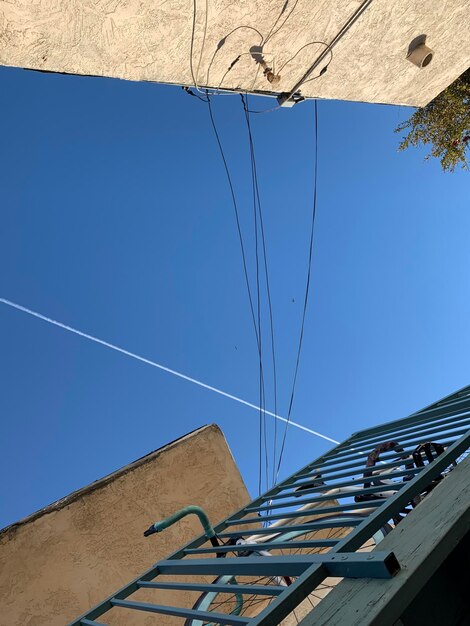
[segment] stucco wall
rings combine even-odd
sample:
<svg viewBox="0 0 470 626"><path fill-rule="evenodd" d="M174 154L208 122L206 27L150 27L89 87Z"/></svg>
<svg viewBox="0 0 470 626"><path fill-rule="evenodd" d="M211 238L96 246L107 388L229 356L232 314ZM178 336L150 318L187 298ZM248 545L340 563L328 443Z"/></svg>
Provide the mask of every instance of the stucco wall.
<svg viewBox="0 0 470 626"><path fill-rule="evenodd" d="M272 29L286 0L197 0L193 52L193 80L190 65L190 54L193 14L193 0L0 0L0 64L51 71L190 85L195 84L250 90L289 92L325 47L321 44L307 45L314 41L330 43L364 0L289 0L284 13ZM301 87L304 96L423 106L451 83L470 65L470 14L468 0L374 0L369 7L335 47L332 62L325 74ZM420 70L405 59L410 41L421 35L426 35L428 44L435 52L434 60L427 68ZM276 87L270 84L248 51L261 43L256 27L264 38L263 49L266 61L282 76ZM228 67L240 57L228 73Z"/></svg>
<svg viewBox="0 0 470 626"><path fill-rule="evenodd" d="M142 532L153 522L188 504L197 504L205 508L213 522L219 521L248 502L249 497L221 430L213 424L188 435L24 520L3 530L0 535L0 626L62 626L149 568L155 561L168 555L202 532L197 520L191 516L163 533L145 539ZM174 624L174 618L141 616L139 624ZM121 619L106 619L106 624L131 626L135 622L125 609ZM158 602L165 604L165 594L159 594Z"/></svg>

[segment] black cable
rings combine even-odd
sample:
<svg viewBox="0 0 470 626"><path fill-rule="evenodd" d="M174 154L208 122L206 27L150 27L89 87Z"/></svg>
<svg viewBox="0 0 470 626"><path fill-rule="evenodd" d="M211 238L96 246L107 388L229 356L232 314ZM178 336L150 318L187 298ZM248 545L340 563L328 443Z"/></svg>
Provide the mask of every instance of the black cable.
<svg viewBox="0 0 470 626"><path fill-rule="evenodd" d="M216 56L222 47L226 42L227 38L240 29L246 29L254 31L260 38L260 45L261 47L265 45L271 37L278 33L284 26L294 11L298 3L298 0L296 0L292 8L278 29L274 30L281 17L288 8L289 0L285 0L284 4L279 14L269 32L266 39L259 30L254 27L246 25L239 25L226 34L222 38L218 43L209 63L206 74L206 85L209 85L209 80L210 72ZM250 53L243 53L239 56L232 63L223 76L219 84L219 89L225 78L232 68L238 61L243 54L252 54ZM195 17L196 7L194 8L193 25L193 29L192 40L194 37ZM256 79L260 68L258 67L255 79L253 85L256 83ZM191 42L191 63L192 65L192 44ZM191 70L193 75L193 82L195 80L191 64ZM194 3L194 7L196 6L196 0L193 0Z"/></svg>
<svg viewBox="0 0 470 626"><path fill-rule="evenodd" d="M210 69L214 61L216 55L225 43L227 38L236 31L243 28L250 29L256 32L261 37L260 46L264 46L270 38L279 32L284 26L294 11L298 3L298 0L296 0L293 7L280 26L274 33L273 31L282 16L288 7L289 0L285 0L284 4L279 14L269 32L266 38L262 35L260 31L253 27L241 25L231 31L220 40L209 64L206 79L207 85L209 82L209 75ZM225 73L219 85L220 86L229 72L242 55L240 55ZM260 67L258 66L255 78L253 82L253 87L256 81ZM245 55L249 53L241 53Z"/></svg>
<svg viewBox="0 0 470 626"><path fill-rule="evenodd" d="M268 41L271 36L274 29L279 21L286 10L288 6L289 2L289 0L285 0L285 1L281 10L271 28L267 36L265 41ZM264 44L264 39L263 42Z"/></svg>
<svg viewBox="0 0 470 626"><path fill-rule="evenodd" d="M223 75L219 83L218 88L220 91L221 86L225 79L227 75L238 62L243 54L240 54L234 59L226 71ZM249 53L242 53L245 54L251 54Z"/></svg>
<svg viewBox="0 0 470 626"><path fill-rule="evenodd" d="M265 393L263 367L262 336L261 313L260 274L259 248L258 233L258 217L259 205L257 205L257 199L255 179L254 161L251 140L250 143L250 155L252 182L253 198L253 206L255 245L256 275L257 303L258 334L259 338L259 375L260 417L259 422L260 456L259 460L261 468L262 461L263 441L264 443L265 470L266 488L268 488L269 474L269 465L267 443L266 420L265 404L266 400ZM260 471L259 493L261 494L261 469ZM245 110L246 107L243 95L241 95L243 106Z"/></svg>
<svg viewBox="0 0 470 626"><path fill-rule="evenodd" d="M258 225L256 199L255 190L253 184L253 197L254 201L253 205L254 217L255 239L256 278L257 300L258 333L259 337L259 372L260 404L260 416L261 434L264 444L265 470L266 489L268 489L269 473L269 465L267 443L266 420L266 399L264 382L263 363L263 346L261 316L261 302L260 279L260 267L258 237ZM261 495L261 486L260 484L259 495Z"/></svg>
<svg viewBox="0 0 470 626"><path fill-rule="evenodd" d="M364 0L360 6L356 10L348 19L337 34L334 36L329 45L330 52L333 49L346 33L350 30L353 25L367 9L374 0ZM321 62L328 51L326 50L319 55L315 61L309 68L302 77L287 94L283 95L283 102L287 102L302 86L310 77L313 71Z"/></svg>
<svg viewBox="0 0 470 626"><path fill-rule="evenodd" d="M278 70L278 74L281 74L282 70L303 50L309 46L317 44L324 45L327 49L330 45L323 41L319 40L317 41L312 41L304 45L298 49L296 53L281 66ZM326 65L327 68L331 62L333 58L333 53L331 49L327 51L329 51L330 55L330 59Z"/></svg>
<svg viewBox="0 0 470 626"><path fill-rule="evenodd" d="M189 87L185 86L183 86L182 89L189 95L196 98L202 102L206 103L206 105L208 101L207 98L204 98L194 93Z"/></svg>
<svg viewBox="0 0 470 626"><path fill-rule="evenodd" d="M319 78L321 78L327 70L331 61L323 68L322 69L319 74L305 81L304 80L303 86L308 83L318 79Z"/></svg>
<svg viewBox="0 0 470 626"><path fill-rule="evenodd" d="M212 110L211 100L209 94L206 92L210 118L224 166L228 181L232 199L241 249L244 273L247 289L252 317L257 343L259 346L259 340L254 311L252 296L248 276L246 257L240 223L238 207L231 177L227 162L218 131L215 122Z"/></svg>
<svg viewBox="0 0 470 626"><path fill-rule="evenodd" d="M197 7L197 0L193 0L193 11L192 30L190 46L190 68L191 74L193 81L194 86L198 85L197 84L196 79L194 74L193 63L193 50L195 34L196 19Z"/></svg>
<svg viewBox="0 0 470 626"><path fill-rule="evenodd" d="M198 80L200 66L205 45L206 39L207 30L208 14L208 0L206 0L205 15L204 31L196 74L194 74L193 60L194 44L196 24L197 10L197 0L193 0L193 9L192 28L190 46L190 69L193 82L195 88L199 91Z"/></svg>
<svg viewBox="0 0 470 626"><path fill-rule="evenodd" d="M277 23L287 8L289 1L290 0L286 0L280 13L263 43L266 44L270 38L276 35L284 26L295 10L299 0L296 0L291 10L285 18L284 20L277 30L273 31Z"/></svg>
<svg viewBox="0 0 470 626"><path fill-rule="evenodd" d="M236 221L242 257L243 267L253 325L257 344L260 363L260 454L259 477L259 491L261 494L262 471L261 467L262 451L262 416L263 412L262 405L264 401L264 380L262 364L261 342L260 331L257 327L251 290L248 275L246 257L241 228L237 203L232 180L223 148L213 114L212 108L211 99L207 91L206 92L210 118L224 166L232 198ZM258 293L258 309L259 307L259 291Z"/></svg>
<svg viewBox="0 0 470 626"><path fill-rule="evenodd" d="M209 85L209 76L211 68L216 56L222 47L226 42L227 38L231 36L235 32L240 29L247 29L252 30L258 34L260 38L260 45L262 45L264 38L259 30L251 26L244 25L240 25L235 28L231 31L222 37L222 38L218 43L216 48L213 54L206 73L206 84Z"/></svg>
<svg viewBox="0 0 470 626"><path fill-rule="evenodd" d="M247 108L242 93L241 95L243 104L249 133L250 154L252 181L255 236L256 275L258 315L259 351L260 395L260 467L262 462L262 452L264 444L265 475L266 489L269 489L269 461L267 437L266 402L266 394L265 390L263 356L262 338L260 281L259 239L258 236L258 217L259 221L262 243L262 248L270 314L271 330L271 335L273 339L272 314L272 309L269 286L269 276L267 268L266 251L266 247L258 181L253 141ZM274 473L275 454L273 457L273 471ZM275 399L275 410L277 410L277 404ZM261 483L260 481L259 491L261 494ZM275 421L275 428L277 429L277 421ZM275 375L275 361L274 363L274 377ZM276 377L274 383L276 386Z"/></svg>
<svg viewBox="0 0 470 626"><path fill-rule="evenodd" d="M266 479L268 475L265 417L263 402L263 384L262 373L263 369L262 356L262 339L261 316L261 306L259 272L258 228L256 197L254 182L252 182L254 222L255 232L255 248L256 270L257 302L258 327L259 337L259 385L260 405L259 420L259 462L260 466L259 481L259 496L261 493L261 467L262 461L263 439L264 441L265 463ZM253 181L253 163L251 160L251 165L252 181Z"/></svg>
<svg viewBox="0 0 470 626"><path fill-rule="evenodd" d="M248 133L252 168L253 186L255 190L258 208L262 245L267 296L270 321L271 345L273 368L274 413L277 415L277 379L274 332L273 312L269 276L263 216L259 189L256 160L255 152L248 105L248 95L246 95L246 102L242 93L241 97L244 109ZM274 427L273 462L273 481L274 483L275 462L277 451L277 420L274 420Z"/></svg>
<svg viewBox="0 0 470 626"><path fill-rule="evenodd" d="M263 360L262 353L262 337L261 314L260 280L259 263L258 224L255 189L253 184L253 209L254 225L255 247L256 277L257 312L258 334L259 339L258 344L259 368L259 466L260 464L258 492L260 496L262 489L262 473L261 468L262 460L263 440L264 438L265 461L265 472L267 478L268 472L268 464L266 440L264 394ZM253 176L253 164L252 166L252 178Z"/></svg>
<svg viewBox="0 0 470 626"><path fill-rule="evenodd" d="M314 121L315 134L314 155L315 153L314 176L314 183L313 204L310 237L309 253L307 277L301 327L295 369L286 423L284 433L277 470L278 476L284 451L288 427L291 415L293 404L303 340L304 329L311 277L312 256L314 236L314 230L317 202L317 181L318 159L318 101L315 99L314 109L315 123Z"/></svg>
<svg viewBox="0 0 470 626"><path fill-rule="evenodd" d="M259 111L255 110L249 110L248 112L251 114L257 114L268 113L276 111L282 108L281 107L280 105L277 106L270 109L260 110Z"/></svg>
<svg viewBox="0 0 470 626"><path fill-rule="evenodd" d="M259 30L254 27L247 25L240 25L236 27L233 30L228 33L220 40L218 44L218 48L222 47L226 41L226 39L239 29L247 29L252 30L257 33L260 37L263 42L264 38L262 34Z"/></svg>

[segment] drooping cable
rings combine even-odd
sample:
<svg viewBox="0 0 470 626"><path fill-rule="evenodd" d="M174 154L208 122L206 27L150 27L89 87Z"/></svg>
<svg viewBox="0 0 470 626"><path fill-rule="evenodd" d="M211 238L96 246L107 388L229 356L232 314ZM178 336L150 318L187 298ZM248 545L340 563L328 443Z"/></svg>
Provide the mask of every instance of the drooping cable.
<svg viewBox="0 0 470 626"><path fill-rule="evenodd" d="M253 207L254 227L255 249L256 275L257 318L259 343L258 341L259 371L259 403L260 407L259 420L259 482L258 491L260 496L262 489L262 473L261 469L263 454L263 442L264 444L265 472L266 482L268 479L268 457L266 437L265 393L264 385L263 364L263 355L261 313L260 271L258 236L258 221L256 199L255 189L253 184Z"/></svg>
<svg viewBox="0 0 470 626"><path fill-rule="evenodd" d="M201 46L196 73L196 81L195 87L199 90L198 86L199 72L203 54L205 46L207 32L208 18L208 0L205 0L205 16L204 23L203 40Z"/></svg>
<svg viewBox="0 0 470 626"><path fill-rule="evenodd" d="M270 324L271 352L272 356L273 378L273 388L275 413L277 409L277 377L274 332L273 311L269 276L265 234L263 217L258 180L256 160L253 137L251 129L250 115L248 104L248 94L246 98L241 94L248 134L250 150L250 155L252 167L252 171L253 187L255 191L258 209L264 265L264 269ZM277 454L277 424L274 422L273 453L273 472L272 481L274 484L275 476L275 461Z"/></svg>
<svg viewBox="0 0 470 626"><path fill-rule="evenodd" d="M193 7L192 28L190 44L190 67L191 75L195 89L200 93L202 93L198 85L198 79L201 62L206 40L208 20L208 0L205 0L205 10L204 25L203 38L200 51L196 73L194 73L193 61L195 33L197 13L197 0L193 0Z"/></svg>
<svg viewBox="0 0 470 626"><path fill-rule="evenodd" d="M192 89L188 88L190 87L184 86L181 88L189 95L196 98L201 101L207 104L207 96L202 97L190 90Z"/></svg>
<svg viewBox="0 0 470 626"><path fill-rule="evenodd" d="M260 38L260 45L262 45L264 38L260 31L254 27L246 25L239 25L228 33L222 37L222 38L218 43L209 63L206 74L206 84L209 85L209 80L210 72L216 56L219 52L221 48L225 45L227 39L237 31L241 29L245 29L254 31ZM252 53L247 52L240 55L251 54ZM233 67L233 63L232 65L228 71Z"/></svg>
<svg viewBox="0 0 470 626"><path fill-rule="evenodd" d="M275 31L274 29L275 27L284 13L287 9L290 0L286 0L280 13L278 17L274 23L269 33L264 41L264 44L268 42L270 38L274 37L285 25L292 15L296 8L299 0L295 0L295 1L290 11L281 24Z"/></svg>
<svg viewBox="0 0 470 626"><path fill-rule="evenodd" d="M291 417L296 387L303 341L305 322L309 293L311 278L312 258L314 235L314 231L317 203L317 183L318 161L318 100L314 101L314 130L315 134L314 149L314 165L313 188L313 201L309 249L308 266L302 318L296 361L286 423L276 473L276 482L278 477L283 457L289 423Z"/></svg>
<svg viewBox="0 0 470 626"><path fill-rule="evenodd" d="M280 75L282 71L291 61L293 61L301 51L310 46L316 44L325 46L328 50L330 54L330 58L328 62L325 67L327 68L330 64L333 58L333 52L330 48L329 44L323 41L320 40L316 41L312 41L304 45L296 51L294 55L281 65L281 67L277 70ZM323 71L324 74L324 70Z"/></svg>
<svg viewBox="0 0 470 626"><path fill-rule="evenodd" d="M197 8L197 0L193 0L193 9L192 26L192 30L190 44L190 59L189 57L190 65L190 69L193 83L196 87L197 82L195 77L193 65L193 53L195 33L196 22Z"/></svg>
<svg viewBox="0 0 470 626"><path fill-rule="evenodd" d="M261 493L262 473L262 453L263 431L263 416L265 409L264 379L262 361L261 337L260 318L261 320L260 305L258 248L256 242L257 268L257 286L258 300L257 304L258 314L258 325L255 315L253 300L248 274L247 262L237 203L232 179L212 110L211 98L206 91L209 113L212 126L217 142L223 163L230 189L235 216L242 258L243 267L249 302L252 319L256 340L259 359L260 414L259 439L259 477L258 481L259 493ZM256 211L255 214L255 230L257 238L257 232Z"/></svg>
<svg viewBox="0 0 470 626"><path fill-rule="evenodd" d="M329 52L331 52L338 43L359 19L368 8L372 4L373 0L364 0L361 4L348 19L331 41L329 45L317 58L304 74L283 98L283 102L289 101L292 97L308 80L314 71L320 64Z"/></svg>
<svg viewBox="0 0 470 626"><path fill-rule="evenodd" d="M288 6L289 2L289 0L285 0L280 12L279 13L270 30L266 38L267 39L263 39L263 42L269 40L274 30L282 16L286 10Z"/></svg>
<svg viewBox="0 0 470 626"><path fill-rule="evenodd" d="M263 348L263 336L262 321L261 300L260 277L259 231L259 210L256 180L255 176L252 143L250 143L250 159L252 183L255 251L256 273L257 313L258 330L259 342L258 346L259 362L259 392L260 400L259 429L259 463L261 468L264 449L264 457L266 489L269 489L269 460L267 440L266 416L265 411L266 398L264 381ZM259 493L262 493L261 480L262 474L260 469L259 478ZM242 94L242 102L245 110L246 108L244 98ZM276 462L273 457L273 464Z"/></svg>
<svg viewBox="0 0 470 626"><path fill-rule="evenodd" d="M250 308L257 344L259 346L259 340L251 290L248 275L246 256L238 209L234 188L230 172L218 131L213 114L211 99L208 93L206 92L209 114L211 122L225 170L231 194L241 251L244 275L248 294Z"/></svg>

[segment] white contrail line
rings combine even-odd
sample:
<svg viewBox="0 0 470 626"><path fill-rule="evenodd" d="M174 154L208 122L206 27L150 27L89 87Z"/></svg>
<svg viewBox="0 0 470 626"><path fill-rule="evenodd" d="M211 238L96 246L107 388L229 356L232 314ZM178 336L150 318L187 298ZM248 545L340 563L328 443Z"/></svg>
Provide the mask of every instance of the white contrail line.
<svg viewBox="0 0 470 626"><path fill-rule="evenodd" d="M83 332L18 304L0 297L0 302L8 306L23 312L55 326L118 352L187 381L213 392L235 401L258 411L260 411L260 407L238 397L174 370L124 349L120 347ZM295 422L269 411L265 410L266 414L295 427L326 440L333 443L338 444L339 442L327 436Z"/></svg>

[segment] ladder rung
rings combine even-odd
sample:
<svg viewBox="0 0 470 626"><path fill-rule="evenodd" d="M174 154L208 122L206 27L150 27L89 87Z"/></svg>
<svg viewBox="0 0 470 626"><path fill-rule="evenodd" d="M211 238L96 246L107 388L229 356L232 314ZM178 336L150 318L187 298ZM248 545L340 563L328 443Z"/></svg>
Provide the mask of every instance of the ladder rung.
<svg viewBox="0 0 470 626"><path fill-rule="evenodd" d="M320 465L304 470L300 473L293 476L279 486L280 489L288 489L298 484L301 479L310 479L304 482L310 482L321 473L321 479L334 480L340 478L361 474L370 468L366 464L367 460L367 456L363 456L358 462L346 468L337 468L333 467L324 469L323 472L320 468ZM396 460L386 463L380 465L381 469L385 469L404 464ZM411 454L407 459L411 461Z"/></svg>
<svg viewBox="0 0 470 626"><path fill-rule="evenodd" d="M372 500L365 503L345 503L342 505L327 507L320 507L285 513L279 513L272 515L262 516L249 518L235 519L228 520L225 524L230 525L252 524L259 523L274 519L284 519L302 517L317 517L327 513L342 513L347 514L348 511L357 509L361 509L380 506L388 500ZM330 499L334 500L334 496Z"/></svg>
<svg viewBox="0 0 470 626"><path fill-rule="evenodd" d="M383 441L390 440L398 440L401 444L401 438L415 433L419 433L423 440L429 440L431 435L436 433L439 434L453 428L458 428L465 423L468 423L469 419L468 413L457 417L455 416L441 420L438 424L412 426L411 424L405 428L392 430L383 437ZM376 442L377 436L354 440L355 446Z"/></svg>
<svg viewBox="0 0 470 626"><path fill-rule="evenodd" d="M357 450L351 445L351 449L330 457L322 464L325 466L330 466L353 460L356 455L368 455L369 446L364 450ZM439 442L446 447L449 446L462 436L468 432L468 428L464 428L459 430L443 434L439 436ZM401 444L404 449L404 454L412 453L416 446L422 442L421 437L414 437L412 440L404 441ZM403 453L394 451L390 451L390 456L384 454L382 459L393 458L393 455L398 456ZM380 440L376 443L379 444Z"/></svg>
<svg viewBox="0 0 470 626"><path fill-rule="evenodd" d="M470 399L467 395L463 400L452 401L438 408L435 404L433 408L424 409L401 420L397 420L393 422L380 426L367 429L356 433L350 440L349 445L353 446L355 442L377 436L383 437L385 441L388 433L398 429L420 425L425 428L434 423L438 425L440 419L447 417L459 415L470 411Z"/></svg>
<svg viewBox="0 0 470 626"><path fill-rule="evenodd" d="M337 528L357 526L364 521L364 516L356 516L352 513L350 517L338 518L328 520L309 523L285 526L275 526L273 525L262 528L254 529L246 529L245 535L266 535L270 536L274 534L283 534L289 532L305 530L317 531L323 529ZM233 531L231 532L217 533L217 537L221 538L240 537L241 535L240 531L237 532Z"/></svg>
<svg viewBox="0 0 470 626"><path fill-rule="evenodd" d="M355 517L353 512L348 517L331 519L326 518L324 522L320 521L316 522L302 524L283 526L277 526L273 525L255 529L245 529L243 535L266 535L270 536L276 534L283 534L294 531L309 530L313 531L332 528L357 526L364 521L364 517L359 515ZM241 531L230 531L232 532L217 533L217 537L222 538L241 537Z"/></svg>
<svg viewBox="0 0 470 626"><path fill-rule="evenodd" d="M190 575L217 575L296 576L302 574L306 569L315 564L322 563L321 558L327 555L305 554L307 555L293 555L283 556L279 555L269 556L258 556L219 558L191 559L178 559L164 560L157 563L159 574Z"/></svg>
<svg viewBox="0 0 470 626"><path fill-rule="evenodd" d="M331 547L337 544L339 540L329 539L324 539L320 540L292 541L277 542L255 543L227 546L223 546L207 548L189 549L184 550L185 554L199 554L222 553L250 551L258 552L262 550L289 549L310 548L322 548Z"/></svg>
<svg viewBox="0 0 470 626"><path fill-rule="evenodd" d="M370 476L364 477L363 474L371 471L375 472L402 466L412 458L407 461L399 461L395 463L380 465L373 468L369 467L365 467L360 476L357 476L358 472L347 472L346 476L355 475L353 479L337 482L329 482L316 486L307 488L308 484L312 484L313 480L293 482L284 488L283 492L270 496L262 496L265 501L298 496L310 493L321 493L328 490L340 488L347 486L353 486L362 484L371 480ZM401 477L418 473L423 468L410 468L386 474L376 474L373 476L380 477L381 476L388 479ZM326 477L327 481L342 477L340 475L332 477ZM302 486L305 487L300 493L294 490ZM287 488L292 489L291 492L286 493ZM306 477L305 475L298 477L300 478Z"/></svg>
<svg viewBox="0 0 470 626"><path fill-rule="evenodd" d="M208 621L223 624L237 626L249 624L249 618L241 618L237 616L205 611L200 611L192 609L185 609L163 605L157 605L140 602L134 602L125 600L111 599L111 605L118 607L168 615L173 615L178 617L199 619L203 621Z"/></svg>
<svg viewBox="0 0 470 626"><path fill-rule="evenodd" d="M333 471L342 471L354 467L358 467L363 465L367 459L368 454L364 452L358 452L351 448L351 455L349 458L329 459L317 466L318 471L323 475L325 473L325 469ZM400 457L411 455L416 446L411 446L398 453L395 451L390 451L380 456L382 461L390 462L400 464ZM360 456L363 458L354 458ZM443 443L440 438L439 437L441 443ZM445 445L451 445L449 443ZM365 469L369 469L367 466Z"/></svg>
<svg viewBox="0 0 470 626"><path fill-rule="evenodd" d="M182 583L164 583L145 581L139 581L138 586L142 588L149 588L166 590L189 591L214 592L243 594L275 596L279 595L286 590L286 586L272 585L264 585L220 584L216 583L210 584Z"/></svg>
<svg viewBox="0 0 470 626"><path fill-rule="evenodd" d="M288 500L283 502L272 504L265 502L262 506L246 508L246 513L261 512L273 509L296 506L298 507L307 504L318 502L322 502L346 498L352 498L356 496L386 492L393 492L392 495L407 483L402 481L391 484L386 484L365 488L360 487L353 491L321 495L307 498L303 497L303 492L299 492L296 500ZM381 480L380 475L366 479L370 482ZM388 475L384 475L382 480L388 479ZM329 488L334 491L334 485Z"/></svg>
<svg viewBox="0 0 470 626"><path fill-rule="evenodd" d="M192 575L264 576L269 577L298 576L313 566L324 568L331 576L354 577L387 578L399 571L399 565L393 552L371 551L373 552L331 552L320 554L257 556L220 558L168 560L160 561L157 565L159 574Z"/></svg>

